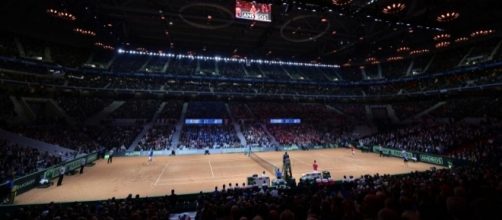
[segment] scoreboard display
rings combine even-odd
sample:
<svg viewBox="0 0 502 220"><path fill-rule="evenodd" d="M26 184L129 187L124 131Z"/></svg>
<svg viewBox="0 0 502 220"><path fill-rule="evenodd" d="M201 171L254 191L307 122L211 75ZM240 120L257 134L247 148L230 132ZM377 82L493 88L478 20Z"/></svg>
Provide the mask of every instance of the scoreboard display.
<svg viewBox="0 0 502 220"><path fill-rule="evenodd" d="M242 0L236 0L235 13L235 17L241 19L252 20L256 21L271 22L272 6L272 4L260 3L253 2Z"/></svg>
<svg viewBox="0 0 502 220"><path fill-rule="evenodd" d="M185 119L185 124L190 125L219 125L223 124L223 119L205 119L192 118L188 119Z"/></svg>
<svg viewBox="0 0 502 220"><path fill-rule="evenodd" d="M297 118L276 118L274 119L270 119L270 124L299 124L301 123L301 119Z"/></svg>

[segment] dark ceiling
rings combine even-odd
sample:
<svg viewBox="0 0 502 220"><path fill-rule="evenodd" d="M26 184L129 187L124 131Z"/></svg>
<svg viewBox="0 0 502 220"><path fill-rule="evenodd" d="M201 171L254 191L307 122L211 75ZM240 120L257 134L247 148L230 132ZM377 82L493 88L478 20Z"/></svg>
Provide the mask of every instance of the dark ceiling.
<svg viewBox="0 0 502 220"><path fill-rule="evenodd" d="M257 58L286 59L341 64L347 62L350 58L354 62L363 61L369 57L381 58L395 56L397 48L405 46L411 49L434 49L433 35L446 32L452 36L450 40L453 44L455 38L466 36L479 29L494 29L498 35L501 29L502 9L498 0L355 0L344 6L336 6L329 0L285 1L261 1L273 3L272 23L234 19L235 0L210 0L204 1L168 0L2 0L0 4L1 22L4 31L31 36L49 41L53 41L85 47L91 47L98 41L116 48L133 49L142 48L152 51L157 51ZM66 21L49 16L45 11L50 8L70 12L76 16L76 21ZM441 23L436 21L436 17L441 13L452 10L460 12L459 18L451 22ZM397 2L405 3L406 7L399 13L391 15L384 14L382 10L385 6ZM77 34L72 31L75 27L96 31L96 36L90 37Z"/></svg>

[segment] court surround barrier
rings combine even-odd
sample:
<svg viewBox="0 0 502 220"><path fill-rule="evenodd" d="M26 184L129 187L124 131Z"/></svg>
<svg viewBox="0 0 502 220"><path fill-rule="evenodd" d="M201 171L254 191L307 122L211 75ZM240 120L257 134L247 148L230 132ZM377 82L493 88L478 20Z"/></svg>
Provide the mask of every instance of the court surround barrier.
<svg viewBox="0 0 502 220"><path fill-rule="evenodd" d="M293 151L301 149L297 146L281 146L276 148L274 147L253 147L251 152L264 152L280 150L281 151ZM240 148L229 148L209 149L211 154L237 153L248 153L249 147L242 147ZM131 151L115 152L113 156L148 156L149 152L147 149L142 151ZM176 155L185 155L204 154L206 149L183 149L181 150L176 150ZM154 156L167 156L171 155L171 150L158 150L154 152ZM315 146L310 149L323 149L323 146Z"/></svg>
<svg viewBox="0 0 502 220"><path fill-rule="evenodd" d="M400 150L389 148L381 147L380 149L380 146L373 146L373 152L378 153L380 152L380 150L382 151L383 155L398 157L403 158L403 155L401 150ZM406 153L405 153L407 158L416 158L416 156L414 153L406 151Z"/></svg>
<svg viewBox="0 0 502 220"><path fill-rule="evenodd" d="M252 147L252 152L259 152L282 151L292 151L301 150L300 146L294 145L287 146L286 144L282 146L274 147ZM237 153L248 153L249 149L248 147L242 147L238 148L225 148L209 149L211 154ZM144 150L142 151L131 151L115 152L113 156L148 156L149 150ZM175 151L177 155L186 155L203 154L205 153L205 149L179 149ZM340 146L333 144L329 144L325 145L321 145L309 146L308 149L322 149L337 148ZM171 155L171 149L165 150L158 150L154 151L154 156L167 156Z"/></svg>
<svg viewBox="0 0 502 220"><path fill-rule="evenodd" d="M419 152L406 151L407 158L416 158L417 161L432 164L448 167L463 165L470 163L468 161L437 155ZM253 147L251 152L263 152L280 150L281 151L294 151L302 149L295 145L290 146L268 147ZM247 153L248 151L247 146L242 148L230 148L210 149L210 154L237 153ZM403 157L402 150L384 147L381 147L382 153L387 156L391 156L401 158ZM204 154L205 149L185 149L181 150L176 150L176 155L183 155ZM113 155L118 156L147 156L150 151L128 151L124 152L119 152ZM379 144L374 146L358 146L358 148L365 152L369 152L380 153L380 148ZM308 149L316 149L337 148L337 145L330 145L322 146L312 146ZM171 150L162 150L158 151L154 151L154 155L158 156L171 154Z"/></svg>
<svg viewBox="0 0 502 220"><path fill-rule="evenodd" d="M14 182L14 186L18 195L27 191L37 186L41 178L45 178L51 180L59 176L59 169L62 167L66 167L66 173L73 171L80 167L83 159L86 165L91 163L98 159L98 154L96 151L95 153L91 153L84 156L73 159L45 169L44 170L35 172L15 179ZM6 187L7 184L2 184L0 187Z"/></svg>
<svg viewBox="0 0 502 220"><path fill-rule="evenodd" d="M459 166L468 165L469 161L462 160L443 156L426 153L412 151L412 152L407 151L406 153L408 158L416 158L418 161L426 163L438 165L446 167ZM376 145L372 147L372 152L376 153L380 153L380 149L384 155L388 156L392 156L402 158L403 156L401 150L383 147Z"/></svg>

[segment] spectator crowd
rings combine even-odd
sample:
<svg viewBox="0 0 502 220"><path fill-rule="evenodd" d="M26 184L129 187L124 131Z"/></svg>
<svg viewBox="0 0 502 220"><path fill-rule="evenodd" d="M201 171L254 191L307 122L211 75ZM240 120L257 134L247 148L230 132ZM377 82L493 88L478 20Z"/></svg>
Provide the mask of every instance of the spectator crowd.
<svg viewBox="0 0 502 220"><path fill-rule="evenodd" d="M62 157L59 155L54 155L47 152L41 152L36 149L28 147L21 146L14 144L10 143L6 140L0 139L0 185L4 184L8 180L14 178L20 177L31 173L37 171L40 167L40 169L49 167L53 165L57 164L62 161Z"/></svg>
<svg viewBox="0 0 502 220"><path fill-rule="evenodd" d="M411 126L373 135L359 140L359 144L369 146L379 145L381 146L405 150L412 151L436 154L444 154L457 147L461 147L474 141L478 141L483 138L488 138L493 132L492 127L488 124L470 124L463 122L430 122L428 123L422 123L416 126Z"/></svg>
<svg viewBox="0 0 502 220"><path fill-rule="evenodd" d="M200 149L211 148L232 148L241 146L238 138L236 134L233 126L229 125L193 125L191 126L184 126L181 138L179 147L182 148Z"/></svg>

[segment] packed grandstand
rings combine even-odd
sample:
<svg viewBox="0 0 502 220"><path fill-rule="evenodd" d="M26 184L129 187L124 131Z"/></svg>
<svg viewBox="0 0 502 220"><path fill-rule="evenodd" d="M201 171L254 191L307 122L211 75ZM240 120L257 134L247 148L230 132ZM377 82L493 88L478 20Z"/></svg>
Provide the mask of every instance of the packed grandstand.
<svg viewBox="0 0 502 220"><path fill-rule="evenodd" d="M203 52L176 49L166 53L122 44L111 47L101 43L88 47L11 30L0 31L0 203L14 203L11 195L24 192L25 177L82 157L100 160L110 154L121 156L138 152L139 156L155 150L156 155L201 154L208 151L222 153L256 151L310 150L354 147L362 151L381 151L382 147L400 157L399 152L410 152L420 160L448 168L396 175L370 173L366 175L340 179L332 186L319 186L302 183L286 189L249 187L217 188L213 191L187 195L176 195L175 190L166 196L149 198L139 195L96 201L0 207L2 219L169 219L170 214L188 211L195 212L198 219L339 219L495 219L502 205L501 149L502 85L502 38L494 28L489 31L470 34L472 40L444 48L436 48L413 53L400 44L403 51L398 58L376 59L364 53L363 59L339 59L340 63L323 62L324 58L291 62L269 56L272 52L252 60L234 49L228 56L211 56L204 45ZM289 5L292 1L276 1L274 5ZM351 10L360 6L351 6L342 12L360 13ZM442 160L437 162L425 158L432 155ZM333 0L336 5L353 1ZM160 10L161 21L169 14ZM215 25L208 16L205 25ZM189 30L172 29L173 34ZM167 29L174 25L168 22L163 25ZM100 25L110 29L114 23ZM55 19L68 16L56 13ZM107 3L88 3L95 6ZM412 29L405 25L405 33Z"/></svg>

